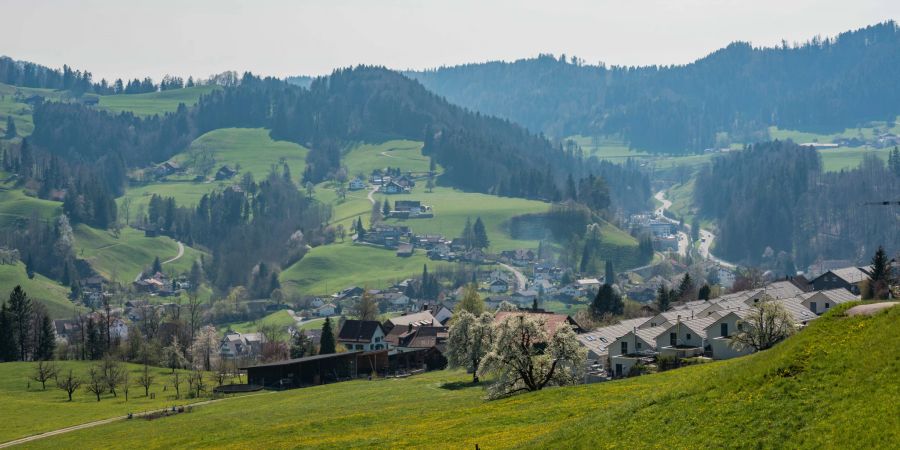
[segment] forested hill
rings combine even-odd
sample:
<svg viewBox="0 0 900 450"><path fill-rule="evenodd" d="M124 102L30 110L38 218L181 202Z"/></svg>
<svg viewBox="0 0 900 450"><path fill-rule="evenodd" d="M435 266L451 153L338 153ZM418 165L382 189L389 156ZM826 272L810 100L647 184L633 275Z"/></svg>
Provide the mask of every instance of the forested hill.
<svg viewBox="0 0 900 450"><path fill-rule="evenodd" d="M894 120L900 112L900 85L896 82L900 67L900 30L893 21L823 39L816 38L802 45L759 49L739 41L690 64L677 66L613 67L582 65L579 60L544 55L534 59L458 66L408 74L436 93L457 104L485 113L504 117L551 136L621 134L633 147L660 152L698 151L715 145L717 132L721 141L750 142L762 140L767 126L823 132L835 131L873 120Z"/></svg>
<svg viewBox="0 0 900 450"><path fill-rule="evenodd" d="M246 73L237 85L217 90L201 98L194 108L181 107L174 113L142 119L126 113L117 115L78 104L46 103L36 106L32 143L67 162L103 161L115 156L115 177L102 174L112 192L119 192L114 183L125 183L122 166L131 167L163 161L185 149L194 138L207 131L227 127L263 127L271 129L274 138L297 142L310 148L303 180L315 183L328 178L340 169L342 152L350 142L402 138L425 141L424 152L446 169L439 182L472 191L549 200L561 200L581 195L585 198L595 198L595 189L608 198L607 186L593 180L591 174L613 182L609 189L613 198L624 204L647 202L649 198L649 182L634 165L618 166L596 161L582 162L574 149L553 145L546 139L506 120L485 116L451 104L425 89L421 84L398 73L377 67L336 70L331 76L314 79L308 89L272 78L262 79ZM62 189L67 181L61 177L55 182ZM594 206L602 210L606 205L602 201ZM579 189L569 189L575 183Z"/></svg>

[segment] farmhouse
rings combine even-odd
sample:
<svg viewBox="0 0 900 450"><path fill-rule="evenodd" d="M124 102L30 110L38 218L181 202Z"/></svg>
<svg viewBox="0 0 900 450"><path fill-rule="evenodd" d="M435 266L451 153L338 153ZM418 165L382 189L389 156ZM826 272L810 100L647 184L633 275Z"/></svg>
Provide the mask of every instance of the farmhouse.
<svg viewBox="0 0 900 450"><path fill-rule="evenodd" d="M408 192L408 188L401 185L394 181L387 182L389 183L384 184L380 187L379 192L386 194L399 194L403 193Z"/></svg>
<svg viewBox="0 0 900 450"><path fill-rule="evenodd" d="M494 318L494 324L501 323L511 317L526 317L534 319L542 323L545 330L548 336L552 336L557 330L564 326L569 327L578 334L585 331L572 317L567 315L541 311L499 311Z"/></svg>
<svg viewBox="0 0 900 450"><path fill-rule="evenodd" d="M489 291L492 293L500 293L505 292L509 290L509 283L504 279L496 279L491 281L489 285Z"/></svg>
<svg viewBox="0 0 900 450"><path fill-rule="evenodd" d="M220 342L219 351L220 356L224 359L247 358L257 358L262 350L262 346L265 342L264 337L261 333L241 333L229 330L225 334Z"/></svg>
<svg viewBox="0 0 900 450"><path fill-rule="evenodd" d="M400 243L396 252L396 256L401 257L411 257L414 252L414 248L412 244L406 243Z"/></svg>
<svg viewBox="0 0 900 450"><path fill-rule="evenodd" d="M365 181L358 177L357 177L353 179L352 179L349 184L349 190L353 191L365 189L366 185Z"/></svg>
<svg viewBox="0 0 900 450"><path fill-rule="evenodd" d="M814 279L810 282L814 290L819 291L839 288L843 288L856 295L860 294L860 284L869 278L864 271L856 267L845 267L843 268L829 270Z"/></svg>
<svg viewBox="0 0 900 450"><path fill-rule="evenodd" d="M383 341L386 334L380 322L369 320L357 320L349 319L345 321L338 334L337 342L343 345L349 351L362 351L387 350L387 344Z"/></svg>
<svg viewBox="0 0 900 450"><path fill-rule="evenodd" d="M215 175L215 179L218 181L229 179L233 177L237 174L237 171L231 168L227 165L222 165L218 170Z"/></svg>

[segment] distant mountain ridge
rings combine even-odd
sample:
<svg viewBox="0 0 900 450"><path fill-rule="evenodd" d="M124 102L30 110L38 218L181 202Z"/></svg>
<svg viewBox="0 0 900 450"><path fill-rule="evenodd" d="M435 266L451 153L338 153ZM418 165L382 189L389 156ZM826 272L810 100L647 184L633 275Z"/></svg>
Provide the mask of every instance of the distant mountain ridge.
<svg viewBox="0 0 900 450"><path fill-rule="evenodd" d="M404 73L451 102L487 114L506 118L537 132L558 138L574 135L619 135L634 147L656 152L677 153L700 151L724 140L747 142L765 140L768 126L823 132L837 131L871 121L894 121L900 112L900 86L895 79L900 70L900 30L895 22L889 21L829 38L815 38L802 45L758 49L745 42L736 42L690 64L674 66L618 67L590 66L548 55L511 62L491 62Z"/></svg>

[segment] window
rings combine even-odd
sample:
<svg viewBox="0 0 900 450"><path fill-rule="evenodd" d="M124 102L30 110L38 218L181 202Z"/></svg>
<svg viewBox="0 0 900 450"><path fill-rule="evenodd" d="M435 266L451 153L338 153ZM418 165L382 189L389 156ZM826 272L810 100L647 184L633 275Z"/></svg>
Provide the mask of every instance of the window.
<svg viewBox="0 0 900 450"><path fill-rule="evenodd" d="M642 348L642 343L638 342L636 344L636 349L639 350Z"/></svg>
<svg viewBox="0 0 900 450"><path fill-rule="evenodd" d="M672 332L674 333L670 333L670 337L669 335L670 341L670 345L672 346L676 346L677 341L677 337L676 333Z"/></svg>
<svg viewBox="0 0 900 450"><path fill-rule="evenodd" d="M625 355L626 354L628 353L628 346L626 341L622 341L621 344L621 354Z"/></svg>
<svg viewBox="0 0 900 450"><path fill-rule="evenodd" d="M818 311L817 310L817 306L816 302L811 302L810 305L810 309L814 312Z"/></svg>
<svg viewBox="0 0 900 450"><path fill-rule="evenodd" d="M825 309L829 309L830 308L830 304L826 302L825 305Z"/></svg>
<svg viewBox="0 0 900 450"><path fill-rule="evenodd" d="M689 332L686 336L686 338L689 342L691 339L691 335Z"/></svg>
<svg viewBox="0 0 900 450"><path fill-rule="evenodd" d="M727 337L728 335L728 323L721 323L720 326L720 335L723 337Z"/></svg>

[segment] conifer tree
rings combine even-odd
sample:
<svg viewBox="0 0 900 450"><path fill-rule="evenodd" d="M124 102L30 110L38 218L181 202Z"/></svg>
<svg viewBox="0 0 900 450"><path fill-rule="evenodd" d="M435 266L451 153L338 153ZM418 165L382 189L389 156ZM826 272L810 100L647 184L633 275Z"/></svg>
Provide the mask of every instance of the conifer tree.
<svg viewBox="0 0 900 450"><path fill-rule="evenodd" d="M49 316L49 315L42 311L40 315L40 330L37 330L37 340L35 346L33 359L38 360L49 360L53 359L53 355L55 348L55 334L52 321Z"/></svg>
<svg viewBox="0 0 900 450"><path fill-rule="evenodd" d="M472 228L472 232L474 237L474 243L472 247L480 249L485 249L489 247L490 243L486 230L485 226L480 216L476 220Z"/></svg>
<svg viewBox="0 0 900 450"><path fill-rule="evenodd" d="M325 321L322 327L322 333L320 341L320 349L319 354L332 354L336 352L336 347L333 329L332 328L332 324L330 317L326 317Z"/></svg>
<svg viewBox="0 0 900 450"><path fill-rule="evenodd" d="M15 339L18 349L18 359L23 361L27 360L28 352L28 345L30 341L33 306L25 291L18 285L10 292L8 303L12 319Z"/></svg>
<svg viewBox="0 0 900 450"><path fill-rule="evenodd" d="M17 131L16 126L11 116L7 116L6 130L5 135L5 139L14 139L17 135Z"/></svg>
<svg viewBox="0 0 900 450"><path fill-rule="evenodd" d="M613 267L613 264L611 260L607 260L605 266L605 283L610 284L614 284L615 279L615 275Z"/></svg>
<svg viewBox="0 0 900 450"><path fill-rule="evenodd" d="M18 351L16 347L13 317L5 301L0 308L0 361L5 362L16 360Z"/></svg>

